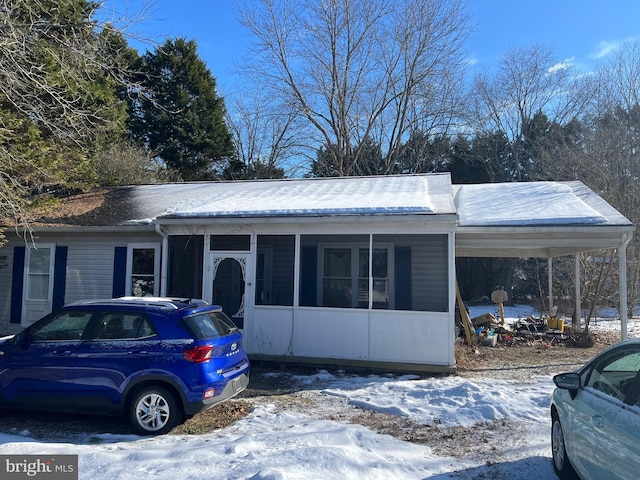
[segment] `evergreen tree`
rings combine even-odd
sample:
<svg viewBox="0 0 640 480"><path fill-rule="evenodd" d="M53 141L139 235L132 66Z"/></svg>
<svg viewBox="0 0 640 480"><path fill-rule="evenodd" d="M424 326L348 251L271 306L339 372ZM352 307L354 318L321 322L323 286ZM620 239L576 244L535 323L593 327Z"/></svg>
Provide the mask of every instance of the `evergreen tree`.
<svg viewBox="0 0 640 480"><path fill-rule="evenodd" d="M118 137L124 130L125 104L116 97L117 69L110 51L103 49L105 28L93 19L99 3L83 0L4 0L0 11L0 215L25 224L29 205L43 193L60 195L89 188L95 184L95 153L108 137Z"/></svg>
<svg viewBox="0 0 640 480"><path fill-rule="evenodd" d="M179 38L167 42L156 50L141 56L139 70L143 75L138 79L144 94L131 104L131 133L133 137L162 161L168 170L174 171L179 179L184 181L216 179L234 153L232 137L224 120L225 111L224 100L216 93L216 81L197 54L195 42Z"/></svg>

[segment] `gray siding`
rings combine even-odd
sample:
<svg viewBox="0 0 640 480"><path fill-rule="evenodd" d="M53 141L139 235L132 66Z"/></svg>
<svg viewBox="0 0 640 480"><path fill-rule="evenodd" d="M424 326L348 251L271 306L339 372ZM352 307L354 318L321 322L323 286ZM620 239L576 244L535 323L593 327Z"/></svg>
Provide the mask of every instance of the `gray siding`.
<svg viewBox="0 0 640 480"><path fill-rule="evenodd" d="M448 308L448 236L441 234L432 235L374 235L374 241L381 241L393 243L395 247L411 247L411 281L412 305L411 310L420 311L447 312Z"/></svg>
<svg viewBox="0 0 640 480"><path fill-rule="evenodd" d="M412 310L444 312L448 310L448 281L447 240L446 236L434 236L422 237L419 245L412 246L412 297L413 301Z"/></svg>
<svg viewBox="0 0 640 480"><path fill-rule="evenodd" d="M66 271L65 304L80 300L94 298L111 298L113 289L114 252L116 246L126 247L128 243L151 242L160 243L161 239L157 235L150 233L127 235L91 234L49 234L38 232L37 241L43 243L53 243L57 246L68 246ZM0 256L6 256L6 260L0 269L0 334L7 333L14 333L22 329L19 325L10 324L10 311L11 301L13 250L14 246L24 244L22 239L9 238L10 242L0 249Z"/></svg>
<svg viewBox="0 0 640 480"><path fill-rule="evenodd" d="M114 249L116 244L106 241L93 240L84 242L72 241L66 242L68 249L65 303L71 303L75 301L92 298L112 298L113 280ZM122 246L127 246L125 242Z"/></svg>

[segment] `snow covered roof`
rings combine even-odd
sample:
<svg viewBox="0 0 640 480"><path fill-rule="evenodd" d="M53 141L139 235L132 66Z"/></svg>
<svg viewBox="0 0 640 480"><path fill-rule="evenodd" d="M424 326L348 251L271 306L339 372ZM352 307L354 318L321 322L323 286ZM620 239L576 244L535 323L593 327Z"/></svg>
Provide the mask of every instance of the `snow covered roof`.
<svg viewBox="0 0 640 480"><path fill-rule="evenodd" d="M586 251L618 247L630 240L635 227L628 219L579 181L565 182L534 182L454 185L452 189L459 217L456 239L456 256L509 257L551 257Z"/></svg>
<svg viewBox="0 0 640 480"><path fill-rule="evenodd" d="M151 185L137 187L133 193L136 198L157 208L162 205L164 210L152 216L159 220L168 219L239 217L292 217L311 216L407 214L423 214L430 215L455 214L455 207L451 194L450 175L438 174L434 175L418 175L363 177L346 177L311 179L297 179L186 184Z"/></svg>
<svg viewBox="0 0 640 480"><path fill-rule="evenodd" d="M93 227L136 226L167 222L195 222L214 219L232 219L285 218L291 221L303 217L318 217L390 215L451 215L455 221L456 210L451 193L451 182L448 174L352 177L221 182L202 182L122 186L74 196L62 200L61 205L54 210L39 214L33 225L52 227L78 226Z"/></svg>
<svg viewBox="0 0 640 480"><path fill-rule="evenodd" d="M61 228L93 227L126 229L153 228L154 224L171 223L199 224L234 219L250 222L270 221L277 218L290 223L306 218L327 217L349 219L356 217L385 216L413 219L418 215L454 223L456 256L552 256L619 246L629 240L635 228L631 222L581 182L542 182L452 185L449 174L423 174L394 176L183 183L115 187L64 199L59 208L40 217L33 223L36 228L48 227Z"/></svg>
<svg viewBox="0 0 640 480"><path fill-rule="evenodd" d="M631 225L630 221L580 182L523 182L457 185L452 186L459 217L459 226L524 226L557 225Z"/></svg>

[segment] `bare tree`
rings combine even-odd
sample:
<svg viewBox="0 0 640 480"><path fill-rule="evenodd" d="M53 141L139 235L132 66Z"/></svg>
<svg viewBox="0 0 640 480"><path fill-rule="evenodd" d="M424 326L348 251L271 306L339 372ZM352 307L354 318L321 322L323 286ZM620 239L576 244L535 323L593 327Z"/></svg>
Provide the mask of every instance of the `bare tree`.
<svg viewBox="0 0 640 480"><path fill-rule="evenodd" d="M584 181L601 195L635 224L640 223L640 40L633 40L623 44L608 58L601 64L597 72L598 88L592 99L592 109L585 119L585 129L584 148L586 153L581 160L584 166L585 176ZM640 241L637 234L627 248L628 292L629 306L633 305L640 300Z"/></svg>
<svg viewBox="0 0 640 480"><path fill-rule="evenodd" d="M400 0L393 2L382 0L257 0L241 4L241 21L258 39L252 62L246 71L255 76L256 84L304 117L310 127L307 139L309 148L326 147L337 174L344 176L359 173L359 163L367 162L359 148L369 138L384 146L389 171L401 152L402 144L412 131L430 125L446 126L451 123L454 91L450 80L456 76L463 77L463 58L461 51L467 32L467 17L459 0Z"/></svg>
<svg viewBox="0 0 640 480"><path fill-rule="evenodd" d="M137 145L130 142L120 141L110 145L96 153L96 171L98 178L98 184L103 186L142 184L153 183L161 179L163 171L149 152Z"/></svg>
<svg viewBox="0 0 640 480"><path fill-rule="evenodd" d="M275 99L256 90L252 95L237 95L231 109L227 115L227 123L234 137L236 152L239 160L247 170L256 174L263 173L267 175L277 171L282 171L294 176L303 162L307 160L311 152L307 151L300 139L304 137L303 129L300 123L301 117L291 110L288 106L277 103Z"/></svg>
<svg viewBox="0 0 640 480"><path fill-rule="evenodd" d="M567 123L583 113L589 100L588 88L590 84L587 78L579 76L570 62L560 62L554 57L552 49L537 45L524 48L511 48L501 59L495 73L484 72L476 76L473 90L474 107L471 111L471 121L476 131L491 134L500 132L506 135L512 146L510 165L505 166L511 179L516 181L530 179L530 169L522 147L530 136L529 127L533 126L536 115L542 114L552 122L562 125Z"/></svg>

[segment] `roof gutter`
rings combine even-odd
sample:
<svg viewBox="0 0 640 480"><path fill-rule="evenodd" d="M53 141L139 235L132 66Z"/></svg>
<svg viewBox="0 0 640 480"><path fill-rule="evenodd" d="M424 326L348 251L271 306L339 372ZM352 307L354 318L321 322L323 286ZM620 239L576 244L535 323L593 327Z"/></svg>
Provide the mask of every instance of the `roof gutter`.
<svg viewBox="0 0 640 480"><path fill-rule="evenodd" d="M289 216L228 216L206 217L159 217L155 219L155 223L160 223L164 225L205 225L236 224L240 223L247 224L321 224L383 223L387 223L391 220L402 222L411 221L446 222L457 222L458 214L446 213L444 214L385 214L365 215Z"/></svg>
<svg viewBox="0 0 640 480"><path fill-rule="evenodd" d="M36 225L32 227L34 232L43 231L57 233L80 233L84 234L89 233L108 233L116 231L119 232L138 232L145 231L150 232L154 231L154 226L151 224L139 224L135 225L124 225L102 226L84 226L80 225L76 226L56 226Z"/></svg>

